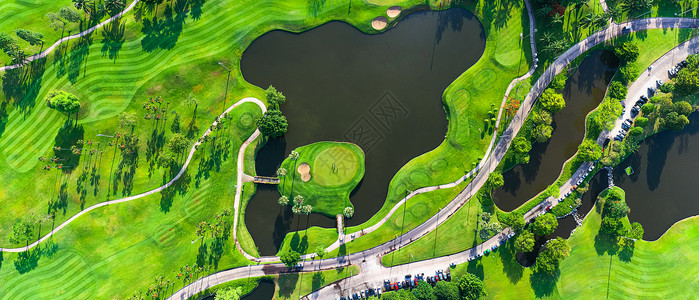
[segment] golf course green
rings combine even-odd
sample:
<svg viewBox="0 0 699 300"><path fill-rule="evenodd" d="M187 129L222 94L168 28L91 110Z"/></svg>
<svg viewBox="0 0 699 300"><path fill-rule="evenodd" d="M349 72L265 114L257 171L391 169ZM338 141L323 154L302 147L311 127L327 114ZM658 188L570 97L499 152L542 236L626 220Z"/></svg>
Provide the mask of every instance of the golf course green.
<svg viewBox="0 0 699 300"><path fill-rule="evenodd" d="M364 163L365 157L364 152L356 145L351 143L329 142L319 142L297 148L293 151L299 154L295 160L291 155L282 162L281 169L285 170L286 176L280 176L280 183L278 187L280 194L289 198L291 203L298 195L303 197L303 204L312 206L312 211L333 217L338 214L343 214L345 209L349 207L353 208L349 198L350 194L363 178L365 167Z"/></svg>

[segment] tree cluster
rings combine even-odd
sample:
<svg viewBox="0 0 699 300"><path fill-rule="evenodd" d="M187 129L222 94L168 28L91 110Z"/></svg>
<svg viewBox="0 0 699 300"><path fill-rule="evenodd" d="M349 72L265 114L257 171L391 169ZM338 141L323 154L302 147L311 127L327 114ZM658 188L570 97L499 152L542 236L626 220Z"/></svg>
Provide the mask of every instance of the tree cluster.
<svg viewBox="0 0 699 300"><path fill-rule="evenodd" d="M567 242L567 240L560 237L557 237L546 244L544 249L539 255L536 259L535 268L535 272L541 272L551 274L557 270L559 265L561 261L567 257L570 253L571 249Z"/></svg>
<svg viewBox="0 0 699 300"><path fill-rule="evenodd" d="M684 96L699 93L699 54L693 54L687 57L688 66L680 71L675 79L674 93L679 96Z"/></svg>
<svg viewBox="0 0 699 300"><path fill-rule="evenodd" d="M78 112L81 106L78 97L70 93L63 91L51 91L45 99L49 108L55 109L61 112L70 114Z"/></svg>
<svg viewBox="0 0 699 300"><path fill-rule="evenodd" d="M602 147L594 140L590 139L586 139L578 146L578 157L584 161L595 161L599 159L602 155Z"/></svg>

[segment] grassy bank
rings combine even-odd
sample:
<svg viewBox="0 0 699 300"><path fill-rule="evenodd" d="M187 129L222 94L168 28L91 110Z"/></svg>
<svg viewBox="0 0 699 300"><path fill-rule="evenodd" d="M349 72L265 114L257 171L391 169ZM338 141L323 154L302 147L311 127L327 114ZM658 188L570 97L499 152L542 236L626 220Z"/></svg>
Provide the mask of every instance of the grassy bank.
<svg viewBox="0 0 699 300"><path fill-rule="evenodd" d="M298 299L302 296L306 295L318 290L322 287L345 278L358 274L359 270L358 266L350 266L348 267L332 270L308 273L299 273L280 275L275 276L275 295L273 299Z"/></svg>

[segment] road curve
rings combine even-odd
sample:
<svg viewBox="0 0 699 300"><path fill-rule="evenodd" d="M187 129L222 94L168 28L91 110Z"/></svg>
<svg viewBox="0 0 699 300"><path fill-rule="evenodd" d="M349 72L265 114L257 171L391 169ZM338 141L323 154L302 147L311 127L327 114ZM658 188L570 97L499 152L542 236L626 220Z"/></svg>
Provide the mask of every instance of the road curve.
<svg viewBox="0 0 699 300"><path fill-rule="evenodd" d="M63 228L79 217L97 208L109 205L131 201L159 192L170 186L181 177L182 174L184 173L200 143L201 139L194 143L184 164L176 176L165 184L155 189L136 195L124 198L107 201L95 204L79 212L58 226L38 240L28 246L16 248L0 248L0 252L23 252L37 246L40 243L46 240ZM258 105L262 109L263 113L266 109L265 105L259 100L255 98L245 98L232 105L219 116L206 131L202 136L202 138L210 134L212 128L218 124L218 120L230 111L241 104L250 102ZM251 137L259 135L259 131L257 129L251 136ZM245 143L241 148L241 152L244 152Z"/></svg>
<svg viewBox="0 0 699 300"><path fill-rule="evenodd" d="M482 244L453 255L387 268L382 266L380 260L382 256L408 244L430 232L455 212L473 196L485 183L490 172L494 170L504 156L512 140L518 133L537 99L556 75L562 71L570 62L591 48L621 35L642 30L668 28L696 28L699 24L699 19L667 18L649 18L618 24L613 23L608 27L591 35L573 46L560 56L547 68L534 85L490 156L486 158L483 168L459 195L442 209L439 213L400 237L370 249L340 257L322 260L323 267L337 268L346 266L353 262L358 262L361 270L360 274L323 288L307 296L310 299L327 299L336 294L335 287L346 285L351 289L364 286L366 282L373 282L377 279L396 278L403 274L420 270L434 270L437 266L450 262L463 263L471 257L482 255L483 251L499 244L510 236L512 230L507 228ZM174 293L169 299L184 299L205 289L204 286L209 287L232 280L257 276L240 274L241 267L219 272L202 278ZM524 215L528 221L545 210L545 206L543 201ZM307 263L299 271L310 272L317 261ZM262 272L265 265L247 266L251 272ZM631 26L630 30L622 31L627 24ZM282 273L267 272L266 275Z"/></svg>
<svg viewBox="0 0 699 300"><path fill-rule="evenodd" d="M13 69L19 68L32 61L46 57L50 53L62 43L70 40L82 37L91 33L107 24L129 12L140 0L134 0L129 6L119 13L100 23L82 32L62 38L57 41L51 46L42 52L28 57L22 63L0 67L0 72Z"/></svg>

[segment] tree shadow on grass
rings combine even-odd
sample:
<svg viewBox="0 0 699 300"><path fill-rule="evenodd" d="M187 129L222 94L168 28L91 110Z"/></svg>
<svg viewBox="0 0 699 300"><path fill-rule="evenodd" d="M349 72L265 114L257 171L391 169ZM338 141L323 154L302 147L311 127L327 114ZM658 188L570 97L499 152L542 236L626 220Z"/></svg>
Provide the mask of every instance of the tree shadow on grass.
<svg viewBox="0 0 699 300"><path fill-rule="evenodd" d="M75 149L82 151L83 146L82 144L78 145L76 141L84 139L84 130L83 125L75 126L71 120L67 120L59 130L54 140L54 156L58 159L58 163L66 166L61 170L65 173L70 173L73 171L74 167L78 165L80 161L81 155L77 155L73 154L71 147L75 146Z"/></svg>
<svg viewBox="0 0 699 300"><path fill-rule="evenodd" d="M286 273L279 276L278 282L279 286L278 295L284 298L290 298L295 289L296 286L299 280L299 273Z"/></svg>
<svg viewBox="0 0 699 300"><path fill-rule="evenodd" d="M2 268L2 263L4 259L3 254L5 252L1 251L0 252L0 271Z"/></svg>
<svg viewBox="0 0 699 300"><path fill-rule="evenodd" d="M187 193L189 185L191 181L191 177L189 176L187 171L185 171L178 180L175 181L172 185L167 188L163 189L160 193L161 194L160 207L162 212L169 212L173 202L174 198L177 194L181 195L185 195ZM170 170L171 174L175 174L182 168L178 165L179 166L173 166ZM174 179L174 175L172 176Z"/></svg>
<svg viewBox="0 0 699 300"><path fill-rule="evenodd" d="M325 275L321 272L315 272L312 278L312 290L314 290L314 291L319 289L325 285Z"/></svg>
<svg viewBox="0 0 699 300"><path fill-rule="evenodd" d="M182 26L186 16L185 12L174 15L171 7L167 6L163 15L163 19L162 21L155 17L152 19L143 19L143 27L141 31L145 35L141 41L142 51L151 52L159 49L168 50L173 48L176 44L182 31Z"/></svg>
<svg viewBox="0 0 699 300"><path fill-rule="evenodd" d="M618 255L620 260L621 261L626 263L630 262L634 254L635 245L635 241L628 239L624 239L622 243L623 245L620 250Z"/></svg>
<svg viewBox="0 0 699 300"><path fill-rule="evenodd" d="M519 282L523 276L523 272L524 268L518 263L515 257L516 251L514 248L514 239L510 239L503 245L499 249L499 256L503 265L504 271L511 283L515 284Z"/></svg>
<svg viewBox="0 0 699 300"><path fill-rule="evenodd" d="M534 272L530 277L530 282L533 289L536 297L539 298L552 295L552 294L555 289L556 283L560 276L560 270L556 266L556 270L551 274L543 272Z"/></svg>
<svg viewBox="0 0 699 300"><path fill-rule="evenodd" d="M71 48L70 57L68 60L68 67L67 72L68 80L73 84L75 84L80 74L80 71L83 66L83 61L85 68L87 64L86 60L89 54L89 48L93 41L90 33L77 41ZM83 75L85 73L83 70Z"/></svg>
<svg viewBox="0 0 699 300"><path fill-rule="evenodd" d="M598 255L604 255L605 253L611 255L616 255L619 251L619 245L617 236L612 236L600 230L595 237L594 242L594 247Z"/></svg>
<svg viewBox="0 0 699 300"><path fill-rule="evenodd" d="M21 68L14 69L5 71L2 77L2 84L5 100L2 105L6 107L8 101L13 101L15 104L24 115L28 115L34 106L42 85L43 76L45 71L46 58L42 58L36 60ZM6 116L6 112L3 108L0 112L5 111L4 113L0 113L0 124L2 120ZM1 137L4 126L0 126L0 135Z"/></svg>
<svg viewBox="0 0 699 300"><path fill-rule="evenodd" d="M103 40L102 41L102 46L101 50L102 56L107 56L112 60L116 61L119 52L125 40L124 34L125 30L125 23L121 23L121 18L117 18L112 22L104 26L102 33Z"/></svg>

